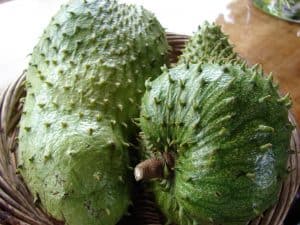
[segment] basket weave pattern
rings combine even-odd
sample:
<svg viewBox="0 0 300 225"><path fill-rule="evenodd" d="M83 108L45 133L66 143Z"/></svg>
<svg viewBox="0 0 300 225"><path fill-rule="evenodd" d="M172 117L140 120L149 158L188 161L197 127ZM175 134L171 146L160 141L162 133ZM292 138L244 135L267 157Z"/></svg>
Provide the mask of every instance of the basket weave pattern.
<svg viewBox="0 0 300 225"><path fill-rule="evenodd" d="M26 95L24 84L25 77L24 73L20 78L8 87L2 94L0 98L0 224L6 225L62 225L63 223L53 219L44 212L38 207L29 191L18 173L16 153L18 149L17 139L18 133L18 123L22 114L22 109L23 103L19 100ZM287 167L290 172L282 187L280 195L277 204L265 212L263 215L248 223L250 225L281 225L286 215L299 186L300 180L300 141L300 134L298 129L294 129L291 141L291 151ZM126 216L120 221L119 225L160 225L164 223L164 219L154 202L154 198L151 192L145 190L142 184L139 184L133 201L134 204L131 210L131 216ZM170 55L170 62L176 62L178 56L183 48L188 36L168 33L167 37L172 48ZM291 113L289 117L292 124L297 125Z"/></svg>

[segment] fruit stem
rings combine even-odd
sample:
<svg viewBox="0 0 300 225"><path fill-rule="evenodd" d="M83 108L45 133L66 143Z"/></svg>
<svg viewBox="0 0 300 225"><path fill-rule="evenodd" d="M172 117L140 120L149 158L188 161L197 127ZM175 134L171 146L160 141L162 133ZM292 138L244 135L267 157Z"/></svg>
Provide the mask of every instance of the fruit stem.
<svg viewBox="0 0 300 225"><path fill-rule="evenodd" d="M174 162L174 156L170 153L163 153L163 157L161 158L151 158L144 161L140 163L136 166L134 170L134 174L136 181L145 180L149 180L155 178L166 178L169 174L170 170L173 170Z"/></svg>

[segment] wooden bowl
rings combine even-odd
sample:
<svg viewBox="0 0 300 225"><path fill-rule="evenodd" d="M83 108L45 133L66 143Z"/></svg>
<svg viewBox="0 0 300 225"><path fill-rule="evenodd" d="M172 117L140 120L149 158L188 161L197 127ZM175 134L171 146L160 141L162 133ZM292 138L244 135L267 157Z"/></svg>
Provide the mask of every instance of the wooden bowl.
<svg viewBox="0 0 300 225"><path fill-rule="evenodd" d="M65 223L53 219L38 206L34 201L33 197L26 186L18 172L16 154L18 150L18 124L22 114L23 98L26 94L24 83L25 76L24 74L3 92L0 98L0 224L6 225L61 225ZM262 216L248 223L252 225L281 225L289 209L298 189L300 181L300 136L299 129L296 128L293 132L291 139L291 152L287 167L290 172L284 183L283 183L279 199L276 205L264 212ZM153 196L151 192L146 190L141 183L136 185L135 195L133 201L133 205L130 210L131 216L126 216L120 221L118 225L160 225L164 224L164 218L155 204ZM172 48L170 55L171 62L176 62L177 58L184 46L188 36L168 33L167 37ZM291 112L289 118L292 124L296 126L295 120Z"/></svg>

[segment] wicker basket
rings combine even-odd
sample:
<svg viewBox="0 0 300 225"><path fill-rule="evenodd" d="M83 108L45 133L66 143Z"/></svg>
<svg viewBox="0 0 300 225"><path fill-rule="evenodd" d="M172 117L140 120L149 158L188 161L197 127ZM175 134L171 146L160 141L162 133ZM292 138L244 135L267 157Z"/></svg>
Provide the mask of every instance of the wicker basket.
<svg viewBox="0 0 300 225"><path fill-rule="evenodd" d="M35 204L32 196L26 187L18 173L16 158L16 153L18 149L17 139L18 133L18 123L22 113L22 103L20 100L26 93L24 87L24 73L20 78L7 89L0 97L0 187L0 224L17 225L59 225L63 223L53 219L44 212ZM291 144L292 153L289 158L288 169L291 171L282 187L279 200L276 205L265 212L263 216L249 222L252 225L281 225L286 215L298 189L300 178L300 156L298 151L300 148L300 138L298 130L294 129ZM152 193L144 189L142 184L138 184L135 191L134 204L130 210L131 216L126 216L120 221L119 225L160 225L164 223L164 219L154 203L154 199ZM171 62L175 62L188 37L183 35L178 35L169 33L168 38L169 42L173 49L170 55ZM296 125L294 118L290 113L289 117L291 122Z"/></svg>

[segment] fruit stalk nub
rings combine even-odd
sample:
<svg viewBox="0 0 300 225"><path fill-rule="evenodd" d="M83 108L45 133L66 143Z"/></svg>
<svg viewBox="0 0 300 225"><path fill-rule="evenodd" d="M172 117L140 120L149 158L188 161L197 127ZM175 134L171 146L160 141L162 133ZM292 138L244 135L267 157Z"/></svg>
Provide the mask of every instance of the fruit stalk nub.
<svg viewBox="0 0 300 225"><path fill-rule="evenodd" d="M149 180L155 178L166 178L168 175L170 170L173 170L174 164L174 157L171 153L165 152L162 158L151 158L144 161L140 163L136 166L134 170L134 174L136 181L145 180Z"/></svg>
<svg viewBox="0 0 300 225"><path fill-rule="evenodd" d="M152 159L148 159L140 163L136 166L134 170L134 174L136 181L152 179L153 178L163 178L163 174L164 160L156 158L150 158Z"/></svg>

